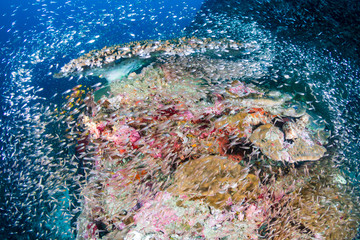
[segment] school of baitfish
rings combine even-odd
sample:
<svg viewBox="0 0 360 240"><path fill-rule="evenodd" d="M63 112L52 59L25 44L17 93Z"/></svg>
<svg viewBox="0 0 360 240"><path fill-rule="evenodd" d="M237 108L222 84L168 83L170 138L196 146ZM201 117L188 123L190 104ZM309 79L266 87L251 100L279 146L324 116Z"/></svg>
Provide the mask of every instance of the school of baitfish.
<svg viewBox="0 0 360 240"><path fill-rule="evenodd" d="M97 85L90 89L79 85L64 93L68 102L57 110L59 119L66 123L68 140L57 140L65 144L74 143L76 150L71 162L59 165L76 164L78 168L73 174L73 179L78 182L81 190L78 196L81 206L77 208L77 239L299 239L350 239L355 236L359 220L358 203L350 194L345 179L337 168L331 167L332 158L335 154L328 140L331 134L321 116L290 94L256 85L256 80L266 74L257 63L246 58L246 49L253 46L226 39L199 39L194 37L160 41L134 42L93 51L67 63L55 77L67 77L74 75L98 76L107 78L108 84L104 86Z"/></svg>
<svg viewBox="0 0 360 240"><path fill-rule="evenodd" d="M33 233L39 239L61 235L78 239L319 239L352 239L356 234L360 216L358 203L342 172L333 166L337 150L327 123L322 116L293 94L266 88L258 82L265 74L264 63L248 56L257 46L227 39L191 38L166 40L152 40L119 45L92 51L62 67L56 78L80 77L106 79L108 84L98 83L92 86L78 85L60 94L65 103L61 105L52 104L46 107L41 104L41 97L34 96L37 91L31 84L31 71L12 72L17 91L6 95L5 103L12 108L3 117L13 116L14 120L7 125L1 137L10 148L2 148L2 156L11 160L1 163L5 183L1 188L6 199L2 206L6 223L22 230L21 234ZM38 226L25 226L33 218Z"/></svg>

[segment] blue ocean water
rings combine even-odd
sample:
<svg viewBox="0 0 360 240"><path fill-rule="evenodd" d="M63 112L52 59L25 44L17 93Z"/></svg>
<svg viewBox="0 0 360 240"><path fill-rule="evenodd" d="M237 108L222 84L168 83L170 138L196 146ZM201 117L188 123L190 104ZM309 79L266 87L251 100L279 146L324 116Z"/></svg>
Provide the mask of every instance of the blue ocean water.
<svg viewBox="0 0 360 240"><path fill-rule="evenodd" d="M70 176L77 168L72 141L65 138L65 124L52 119L53 111L64 103L63 93L79 84L90 86L96 84L99 79L84 79L72 78L56 79L52 77L66 63L91 50L126 42L150 39L168 39L181 36L190 36L235 39L258 46L256 58L265 65L271 62L270 73L263 85L289 92L299 92L298 98L303 98L326 119L332 132L332 143L339 153L334 164L348 175L348 181L353 187L355 195L359 196L360 167L359 118L360 107L359 64L360 51L358 46L360 41L359 20L360 7L358 1L306 1L302 2L261 0L253 1L207 1L193 0L175 1L126 0L121 2L112 0L102 1L18 0L10 2L0 2L0 87L1 91L0 104L0 146L1 152L0 175L0 239L74 239L76 234L75 227L78 191Z"/></svg>

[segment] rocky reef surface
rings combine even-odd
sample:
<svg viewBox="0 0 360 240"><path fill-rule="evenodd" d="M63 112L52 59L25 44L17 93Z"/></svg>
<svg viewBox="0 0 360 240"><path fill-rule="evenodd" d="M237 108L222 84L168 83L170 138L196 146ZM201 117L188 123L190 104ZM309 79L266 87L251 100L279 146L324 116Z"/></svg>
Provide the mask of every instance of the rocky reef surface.
<svg viewBox="0 0 360 240"><path fill-rule="evenodd" d="M110 84L110 95L102 96L99 101L94 101L94 97L100 91L78 94L79 89L74 89L69 98L69 110L81 106L75 125L73 119L67 119L80 133L78 153L85 170L81 196L83 200L82 212L78 221L78 239L268 239L350 239L355 236L359 220L358 203L349 193L350 187L340 171L332 166L332 152L329 145L330 132L322 118L288 93L263 88L250 82L267 74L263 67L236 56L241 56L241 44L227 40L200 40L194 38L163 42L131 43L131 47L114 47L92 52L71 62L60 71L62 76L91 67L96 58L102 63L117 60L117 55L131 57L150 54L151 63ZM211 53L205 49L216 50Z"/></svg>

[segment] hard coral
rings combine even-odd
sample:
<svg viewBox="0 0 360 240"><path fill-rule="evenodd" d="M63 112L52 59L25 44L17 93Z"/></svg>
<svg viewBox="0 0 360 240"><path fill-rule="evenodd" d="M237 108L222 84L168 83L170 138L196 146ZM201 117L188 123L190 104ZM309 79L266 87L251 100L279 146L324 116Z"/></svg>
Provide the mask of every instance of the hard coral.
<svg viewBox="0 0 360 240"><path fill-rule="evenodd" d="M226 207L229 203L229 201L235 203L240 202L255 193L259 183L259 180L254 175L250 174L237 163L225 157L215 156L210 156L188 161L179 167L174 176L175 181L168 191L177 195L187 195L192 198L197 199L203 199L210 205L217 208L221 208Z"/></svg>
<svg viewBox="0 0 360 240"><path fill-rule="evenodd" d="M257 128L251 135L250 140L256 147L260 148L261 152L268 157L276 161L294 162L303 161L314 161L319 159L324 156L326 150L324 147L317 144L309 137L307 137L306 133L302 133L302 137L296 137L293 143L289 142L285 142L284 133L277 127L269 123Z"/></svg>

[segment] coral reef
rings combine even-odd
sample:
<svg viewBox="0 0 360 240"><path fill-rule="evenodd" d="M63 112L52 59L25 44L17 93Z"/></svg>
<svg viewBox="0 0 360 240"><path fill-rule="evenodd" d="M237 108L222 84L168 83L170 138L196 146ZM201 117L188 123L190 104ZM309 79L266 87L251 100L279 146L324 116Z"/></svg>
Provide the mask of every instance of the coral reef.
<svg viewBox="0 0 360 240"><path fill-rule="evenodd" d="M328 146L330 134L325 123L317 113L307 108L305 103L296 101L291 94L267 90L246 81L250 78L261 78L265 73L259 65L236 57L241 55L241 44L230 40L216 40L191 38L166 41L153 41L116 46L92 52L72 61L63 68L59 76L64 76L109 64L115 64L123 58L147 58L150 64L109 83L110 95L101 95L98 91L86 94L77 88L73 89L65 108L76 116L66 119L71 126L76 126L81 135L77 149L84 171L81 195L83 199L82 211L78 221L78 239L275 239L351 239L355 235L360 216L357 202L350 194L348 183L338 169L331 167L331 152ZM74 101L76 106L82 103L82 108L74 110ZM222 58L213 53L220 54L234 58ZM95 102L96 93L101 99Z"/></svg>

